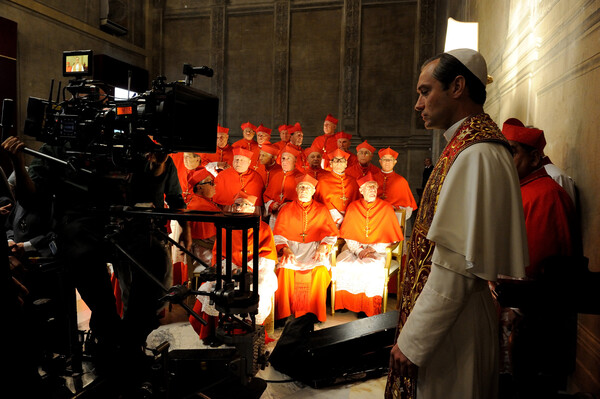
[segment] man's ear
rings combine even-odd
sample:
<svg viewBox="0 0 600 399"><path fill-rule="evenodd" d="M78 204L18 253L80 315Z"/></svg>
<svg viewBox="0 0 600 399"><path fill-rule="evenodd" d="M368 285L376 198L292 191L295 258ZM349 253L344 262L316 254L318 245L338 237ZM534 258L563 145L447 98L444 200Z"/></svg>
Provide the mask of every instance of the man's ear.
<svg viewBox="0 0 600 399"><path fill-rule="evenodd" d="M530 164L533 168L534 170L539 168L540 166L541 168L541 163L542 157L540 151L536 149L535 149L531 151L530 156Z"/></svg>
<svg viewBox="0 0 600 399"><path fill-rule="evenodd" d="M462 96L466 91L467 90L466 85L466 81L463 75L457 75L453 81L450 85L449 89L452 97L454 98L458 98Z"/></svg>

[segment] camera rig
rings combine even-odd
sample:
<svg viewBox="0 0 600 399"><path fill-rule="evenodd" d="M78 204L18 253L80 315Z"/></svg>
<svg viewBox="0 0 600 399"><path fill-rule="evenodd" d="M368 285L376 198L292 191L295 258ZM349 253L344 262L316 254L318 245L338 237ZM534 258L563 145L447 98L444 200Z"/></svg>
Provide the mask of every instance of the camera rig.
<svg viewBox="0 0 600 399"><path fill-rule="evenodd" d="M54 101L54 81L51 82L50 93L47 99L29 97L24 133L46 144L64 149L67 159L62 159L25 147L23 152L67 168L72 174L93 182L97 176L119 177L127 181L132 163L149 153L198 152L215 153L219 103L216 97L190 87L195 75L213 76L210 68L184 65L185 81L166 82L166 77L160 76L153 81L151 90L124 100L117 100L111 93L113 88L101 81L84 79L92 69L92 57L87 57L87 69L82 73L64 73L73 78L62 90L60 82ZM155 284L159 284L164 294L161 300L179 305L202 323L207 323L184 302L189 295L208 295L220 314L216 334L218 340L230 348L226 360L226 368L240 386L256 385L255 373L267 363L264 351L265 336L264 327L256 325L255 319L258 309L258 258L253 259L253 273L248 270L248 253L244 252L240 273L233 270L231 259L231 230L241 230L246 243L249 229L259 232L260 212L251 215L222 212L177 211L130 207L116 204L105 211L112 221L105 239ZM159 228L163 220L214 222L218 233L216 238L217 258L215 264L222 265L221 253L224 229L227 238L225 266L207 269L200 277L200 281L215 281L215 289L211 292L194 291L183 285L166 287L149 273L144 266L128 253L118 226L142 217L158 228L152 230L175 245L180 246ZM74 361L81 360L80 342L73 342ZM81 56L80 52L64 52L63 57ZM209 266L189 252L184 252L204 265ZM255 239L253 253L258 254L258 243ZM8 121L3 121L2 127L13 125ZM68 64L64 57L63 66ZM86 186L76 186L85 190Z"/></svg>
<svg viewBox="0 0 600 399"><path fill-rule="evenodd" d="M62 90L60 81L54 101L54 81L52 80L48 99L29 97L23 133L42 142L57 146L68 147L70 156L83 159L87 170L103 173L105 169L128 170L127 162L138 155L150 152L172 153L181 151L215 153L219 103L217 97L191 87L194 75L212 76L212 69L184 64L183 71L186 80L167 82L165 76L158 76L153 80L151 89L126 99L118 99L113 95L114 87L97 80L85 79L87 72L92 70L92 58L89 52L86 72L64 72L65 76L75 77ZM63 53L63 65L68 65L67 59L86 52L85 51ZM129 74L127 92L130 93L131 77ZM26 151L32 155L39 155L30 150Z"/></svg>
<svg viewBox="0 0 600 399"><path fill-rule="evenodd" d="M158 221L170 220L183 221L198 221L214 223L217 230L216 241L216 258L213 263L217 265L224 263L225 267L208 268L198 276L200 282L215 281L215 288L212 292L194 291L183 285L177 285L169 288L163 287L164 295L161 300L180 305L202 323L207 324L204 320L185 304L185 299L190 295L204 295L209 296L216 309L220 314L216 331L216 339L227 347L235 347L237 351L229 363L229 369L242 387L254 382L257 371L265 366L268 359L264 349L265 337L264 326L256 325L255 316L258 311L259 258L255 256L252 260L252 272L248 267L248 247L242 254L242 264L238 272L234 271L232 260L232 230L241 230L244 244L248 242L248 232L251 228L257 235L261 219L260 212L252 214L245 214L222 212L211 212L130 207L116 207L110 210L112 217L122 221L132 218L149 218L157 221L155 230L199 262L205 263L180 246L158 227L165 224ZM131 257L119 243L117 230L113 235L108 235L108 240L138 268L144 271L144 266ZM259 253L259 240L253 240L251 252L255 254ZM221 255L223 247L223 232L225 236L225 260ZM156 284L161 284L159 280L153 279Z"/></svg>

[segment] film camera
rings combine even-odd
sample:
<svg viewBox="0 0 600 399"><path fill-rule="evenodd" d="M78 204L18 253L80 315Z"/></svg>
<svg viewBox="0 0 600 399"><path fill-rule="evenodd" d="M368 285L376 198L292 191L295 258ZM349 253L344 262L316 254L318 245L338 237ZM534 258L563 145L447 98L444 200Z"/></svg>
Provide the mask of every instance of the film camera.
<svg viewBox="0 0 600 399"><path fill-rule="evenodd" d="M190 82L194 74L212 75L212 70L206 67L194 67L183 65L187 80L167 83L165 77L158 77L153 81L151 90L123 100L117 100L112 94L114 88L100 81L85 79L93 74L93 55L91 50L63 52L63 76L74 77L62 91L59 85L56 101L53 101L53 81L48 99L29 97L24 133L42 142L60 146L69 145L71 151L86 154L90 158L112 156L116 151L128 158L135 153L157 150L172 152L182 151L211 153L215 151L219 101L216 97L191 87Z"/></svg>

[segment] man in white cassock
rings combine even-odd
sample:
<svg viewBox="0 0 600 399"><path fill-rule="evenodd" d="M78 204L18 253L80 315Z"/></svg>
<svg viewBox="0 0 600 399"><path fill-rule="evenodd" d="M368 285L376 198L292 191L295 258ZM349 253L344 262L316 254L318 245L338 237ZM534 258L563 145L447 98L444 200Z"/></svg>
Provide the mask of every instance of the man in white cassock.
<svg viewBox="0 0 600 399"><path fill-rule="evenodd" d="M412 231L401 300L397 343L392 347L386 398L451 399L497 398L498 394L498 372L499 358L498 318L488 283L503 275L522 278L528 261L527 242L518 176L508 144L495 123L483 110L486 96L485 87L488 82L486 62L479 52L467 49L457 49L437 56L423 63L417 86L418 100L414 108L421 114L426 129L446 129L444 136L449 142L440 156L426 186Z"/></svg>

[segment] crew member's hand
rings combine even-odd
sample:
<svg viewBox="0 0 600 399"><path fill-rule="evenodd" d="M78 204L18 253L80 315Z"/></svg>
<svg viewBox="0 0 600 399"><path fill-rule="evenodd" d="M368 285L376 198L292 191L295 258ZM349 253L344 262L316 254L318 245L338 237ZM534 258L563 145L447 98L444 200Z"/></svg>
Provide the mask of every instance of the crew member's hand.
<svg viewBox="0 0 600 399"><path fill-rule="evenodd" d="M184 247L187 251L191 251L192 245L191 227L189 223L185 222L185 225L182 226L182 231L179 238L179 244Z"/></svg>
<svg viewBox="0 0 600 399"><path fill-rule="evenodd" d="M418 370L418 366L414 364L404 355L396 343L392 349L390 355L389 367L393 374L401 376L410 377L414 378L417 374Z"/></svg>
<svg viewBox="0 0 600 399"><path fill-rule="evenodd" d="M295 264L296 262L295 254L293 252L290 248L286 246L282 250L282 255L280 260L281 264L287 264L285 263Z"/></svg>
<svg viewBox="0 0 600 399"><path fill-rule="evenodd" d="M16 243L12 240L9 240L8 243L9 249L13 256L18 257L16 258L20 259L24 256L25 252L25 250L24 243L20 242L21 243Z"/></svg>
<svg viewBox="0 0 600 399"><path fill-rule="evenodd" d="M25 156L23 151L26 147L25 143L15 136L10 136L1 144L0 156L9 158L13 166L17 184L16 183L15 194L18 200L26 200L35 194L36 190L35 185L28 174L25 164Z"/></svg>
<svg viewBox="0 0 600 399"><path fill-rule="evenodd" d="M9 215L12 209L13 205L12 203L9 203L3 206L0 206L0 215L3 216Z"/></svg>
<svg viewBox="0 0 600 399"><path fill-rule="evenodd" d="M25 143L15 136L9 136L2 144L2 148L9 156L14 165L16 163L24 164L24 155L22 150L26 147Z"/></svg>

